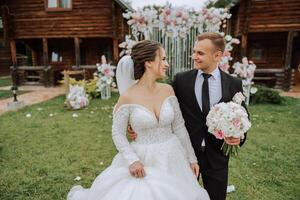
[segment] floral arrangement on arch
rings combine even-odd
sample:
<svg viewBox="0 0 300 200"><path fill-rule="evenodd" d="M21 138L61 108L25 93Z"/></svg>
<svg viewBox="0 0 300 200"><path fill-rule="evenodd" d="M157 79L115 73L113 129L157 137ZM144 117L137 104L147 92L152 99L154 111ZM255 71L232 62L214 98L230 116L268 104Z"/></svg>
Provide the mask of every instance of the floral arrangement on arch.
<svg viewBox="0 0 300 200"><path fill-rule="evenodd" d="M230 64L229 63L233 58L231 56L231 51L233 50L233 46L234 44L238 44L241 42L237 39L232 37L233 36L227 35L224 38L226 43L225 48L225 52L224 50L223 56L219 64L219 67L225 72L229 73Z"/></svg>
<svg viewBox="0 0 300 200"><path fill-rule="evenodd" d="M119 47L123 49L120 53L119 56L122 57L124 55L130 55L131 53L131 51L132 47L139 41L131 39L132 38L128 35L125 36L125 41L119 44Z"/></svg>
<svg viewBox="0 0 300 200"><path fill-rule="evenodd" d="M185 38L189 32L192 27L198 29L199 33L206 32L218 32L221 26L226 27L226 22L231 16L227 9L219 8L203 8L199 10L192 9L188 9L184 7L173 7L169 4L166 4L165 6L158 8L151 6L144 7L143 9L138 9L135 11L128 11L125 13L123 13L123 17L127 19L132 31L133 36L137 39L141 34L144 35L145 39L149 39L155 27L162 31L163 36L165 35L168 37L176 38L177 37Z"/></svg>
<svg viewBox="0 0 300 200"><path fill-rule="evenodd" d="M165 6L157 8L158 7L148 6L141 9L140 8L135 11L128 11L123 13L123 17L127 19L132 31L132 35L127 35L124 42L120 43L119 47L123 49L120 54L120 57L126 54L130 54L133 46L138 40L141 35L146 39L152 39L156 37L159 37L163 39L169 38L178 40L179 38L185 39L189 36L190 37L192 32L196 30L198 33L207 32L219 32L220 27L226 28L227 21L231 16L228 9L218 8L203 8L199 10L192 9L188 9L184 7L172 7L168 2ZM220 68L228 73L229 63L232 58L229 53L233 49L232 44L239 44L239 40L227 35L226 37L226 50L222 59ZM160 30L159 36L154 30Z"/></svg>

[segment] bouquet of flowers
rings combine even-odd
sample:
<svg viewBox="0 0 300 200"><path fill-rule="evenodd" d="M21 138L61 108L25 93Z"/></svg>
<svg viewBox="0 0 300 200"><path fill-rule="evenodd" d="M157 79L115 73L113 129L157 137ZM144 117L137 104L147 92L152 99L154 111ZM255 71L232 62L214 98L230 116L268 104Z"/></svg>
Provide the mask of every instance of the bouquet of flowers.
<svg viewBox="0 0 300 200"><path fill-rule="evenodd" d="M215 105L210 111L207 117L207 121L206 123L208 127L208 131L212 134L218 139L224 139L225 137L244 138L244 133L250 130L251 124L248 118L248 115L244 107L241 106L241 104L245 99L244 95L240 92L234 95L233 100L227 103L223 102ZM225 155L237 155L239 146L237 145L229 145L224 141L223 145L222 145L221 149Z"/></svg>
<svg viewBox="0 0 300 200"><path fill-rule="evenodd" d="M88 95L86 95L84 88L84 86L76 85L71 85L69 86L70 88L69 92L67 95L66 104L68 108L75 110L80 109L85 107L89 104Z"/></svg>

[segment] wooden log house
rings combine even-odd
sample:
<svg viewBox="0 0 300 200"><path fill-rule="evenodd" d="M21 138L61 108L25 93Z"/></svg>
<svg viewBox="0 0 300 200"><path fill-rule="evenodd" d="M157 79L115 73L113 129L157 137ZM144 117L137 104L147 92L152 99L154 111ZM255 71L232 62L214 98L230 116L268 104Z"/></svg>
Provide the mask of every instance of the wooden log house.
<svg viewBox="0 0 300 200"><path fill-rule="evenodd" d="M246 56L257 65L254 82L267 84L267 85L286 90L291 90L293 86L300 87L300 0L240 0L236 5L231 8L232 17L229 23L228 32L235 37L240 38L240 49L234 52L234 57L239 59L240 61L242 57Z"/></svg>
<svg viewBox="0 0 300 200"><path fill-rule="evenodd" d="M99 63L103 54L107 57L108 61L117 62L119 54L118 44L125 39L125 34L129 33L129 28L122 14L127 9L131 10L133 9L122 0L25 0L0 0L1 9L0 28L0 73L4 74L7 73L10 65L13 73L17 74L17 84L41 84L47 86L54 86L62 77L61 71L66 70L79 69L86 69L89 77L96 69L95 63Z"/></svg>

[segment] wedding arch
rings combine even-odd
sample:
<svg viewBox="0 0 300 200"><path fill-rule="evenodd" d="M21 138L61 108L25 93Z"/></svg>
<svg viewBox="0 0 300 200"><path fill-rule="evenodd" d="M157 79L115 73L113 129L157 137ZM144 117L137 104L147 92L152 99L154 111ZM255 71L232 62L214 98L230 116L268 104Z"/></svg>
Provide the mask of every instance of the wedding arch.
<svg viewBox="0 0 300 200"><path fill-rule="evenodd" d="M123 49L120 54L121 57L125 54L130 54L132 46L138 41L143 39L147 39L159 42L161 43L166 51L168 61L172 67L170 68L169 75L171 79L176 73L194 68L191 56L192 54L194 43L198 34L205 32L217 32L223 35L226 42L225 51L219 66L222 70L228 73L230 67L229 62L232 60L231 53L234 44L239 44L240 41L230 35L227 35L222 31L226 29L228 21L231 16L227 8L202 8L198 10L193 9L189 9L185 7L172 7L171 4L167 4L161 7L149 6L133 11L128 11L122 14L124 18L126 18L131 29L131 34L126 36L125 41L118 46ZM243 61L243 64L234 64L234 72L232 75L237 76L243 79L244 91L248 104L250 95L252 80L254 75L254 71L256 67L254 63L246 61L246 57Z"/></svg>

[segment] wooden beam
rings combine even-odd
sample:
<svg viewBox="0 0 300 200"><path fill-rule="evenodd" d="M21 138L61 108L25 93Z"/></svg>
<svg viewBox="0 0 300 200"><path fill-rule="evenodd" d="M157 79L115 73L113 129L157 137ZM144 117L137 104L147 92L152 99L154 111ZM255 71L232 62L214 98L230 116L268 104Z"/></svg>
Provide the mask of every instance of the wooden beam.
<svg viewBox="0 0 300 200"><path fill-rule="evenodd" d="M287 43L286 49L285 60L285 69L290 69L291 67L291 65L292 51L293 45L294 31L290 31L288 32Z"/></svg>
<svg viewBox="0 0 300 200"><path fill-rule="evenodd" d="M43 38L42 40L43 46L43 62L44 68L48 70L45 70L44 75L44 84L47 88L50 84L49 73L48 69L49 63L49 59L48 46L48 42L47 38Z"/></svg>
<svg viewBox="0 0 300 200"><path fill-rule="evenodd" d="M119 44L118 39L114 38L116 39L113 39L113 60L115 64L118 60L119 56L119 45L118 47Z"/></svg>
<svg viewBox="0 0 300 200"><path fill-rule="evenodd" d="M43 43L43 64L46 69L49 65L49 59L48 46L48 42L47 38L44 38L42 39Z"/></svg>
<svg viewBox="0 0 300 200"><path fill-rule="evenodd" d="M245 26L243 32L244 33L248 33L249 27L249 17L251 13L251 8L252 10L251 5L251 0L248 0L246 3L246 11Z"/></svg>
<svg viewBox="0 0 300 200"><path fill-rule="evenodd" d="M80 39L77 37L74 38L75 50L75 57L76 67L79 68L81 63L80 54Z"/></svg>
<svg viewBox="0 0 300 200"><path fill-rule="evenodd" d="M116 16L116 12L115 1L112 1L112 24L113 34L113 38L117 37L117 29L116 31L117 27Z"/></svg>
<svg viewBox="0 0 300 200"><path fill-rule="evenodd" d="M248 38L247 34L243 34L241 38L241 57L246 57L247 55L247 42Z"/></svg>
<svg viewBox="0 0 300 200"><path fill-rule="evenodd" d="M14 41L10 41L10 47L11 53L11 57L13 65L13 66L17 66L17 62L16 49L16 42Z"/></svg>

